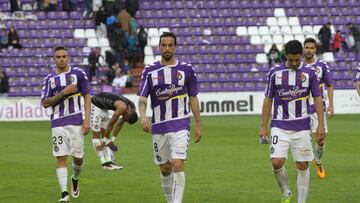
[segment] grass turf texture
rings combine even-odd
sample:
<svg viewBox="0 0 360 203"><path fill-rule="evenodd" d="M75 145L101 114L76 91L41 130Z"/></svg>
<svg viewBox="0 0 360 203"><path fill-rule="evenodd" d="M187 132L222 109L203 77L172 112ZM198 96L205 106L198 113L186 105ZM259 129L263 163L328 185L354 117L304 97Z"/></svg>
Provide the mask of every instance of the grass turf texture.
<svg viewBox="0 0 360 203"><path fill-rule="evenodd" d="M219 117L203 117L203 140L195 145L192 138L186 164L186 186L183 202L188 203L199 202L203 203L266 202L280 202L281 194L276 182L271 172L268 146L259 144L258 134L260 123L260 116L223 116ZM55 159L52 155L50 122L0 122L0 202L57 202L60 196L60 190L56 179L55 168ZM72 202L99 202L152 203L165 202L160 185L159 170L153 163L151 136L144 133L138 123L132 126L126 125L116 141L120 151L116 153L117 161L124 165L124 169L120 171L106 171L102 169L91 145L91 135L86 136L86 163L80 178L81 193L79 199L71 199ZM321 180L317 177L315 168L311 163L311 174L310 191L308 199L308 203L318 203L359 202L360 197L359 166L359 145L360 141L358 127L360 115L336 115L335 119L329 120L329 133L327 139L327 147L323 160L327 175L326 180ZM291 155L286 165L289 176L289 184L293 194L293 201L296 202L296 170ZM68 159L69 174L71 174L71 163ZM67 184L70 191L70 177Z"/></svg>

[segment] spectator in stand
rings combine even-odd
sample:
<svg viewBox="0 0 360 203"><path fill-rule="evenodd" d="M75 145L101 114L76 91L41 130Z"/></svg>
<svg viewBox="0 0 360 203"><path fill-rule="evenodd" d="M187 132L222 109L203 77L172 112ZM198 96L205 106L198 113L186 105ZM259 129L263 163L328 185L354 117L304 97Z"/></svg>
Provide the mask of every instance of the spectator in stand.
<svg viewBox="0 0 360 203"><path fill-rule="evenodd" d="M5 71L0 68L0 98L6 97L8 96L9 88L9 84L8 79L9 79Z"/></svg>
<svg viewBox="0 0 360 203"><path fill-rule="evenodd" d="M13 25L10 29L9 33L8 34L8 40L9 46L13 46L11 47L20 49L22 48L22 44L21 46L18 35L16 30L14 26Z"/></svg>
<svg viewBox="0 0 360 203"><path fill-rule="evenodd" d="M106 22L107 15L106 14L105 7L101 6L96 10L97 8L98 7L94 6L97 0L94 0L93 5L93 9L95 13L96 11L95 16L96 34L98 38L107 37Z"/></svg>
<svg viewBox="0 0 360 203"><path fill-rule="evenodd" d="M100 53L101 51L99 47L97 47L89 54L88 58L89 68L89 76L88 80L91 82L95 78L98 67L102 65L100 63L99 61L100 57Z"/></svg>
<svg viewBox="0 0 360 203"><path fill-rule="evenodd" d="M130 27L131 15L124 9L123 8L119 14L118 13L117 19L117 23L121 25L118 26L120 27L126 32L130 32Z"/></svg>
<svg viewBox="0 0 360 203"><path fill-rule="evenodd" d="M331 31L330 26L331 28L331 23L329 22L321 28L318 34L318 37L321 43L321 53L328 52L330 51L330 47Z"/></svg>
<svg viewBox="0 0 360 203"><path fill-rule="evenodd" d="M62 7L63 11L68 11L66 12L74 11L76 10L76 6L77 4L76 0L62 0Z"/></svg>
<svg viewBox="0 0 360 203"><path fill-rule="evenodd" d="M129 34L127 33L125 34L126 38L128 54L129 59L130 63L130 69L134 68L136 67L137 59L137 54L138 38L136 32L132 32Z"/></svg>
<svg viewBox="0 0 360 203"><path fill-rule="evenodd" d="M139 4L138 0L126 0L126 9L129 14L133 17L135 18L136 13L139 9Z"/></svg>
<svg viewBox="0 0 360 203"><path fill-rule="evenodd" d="M45 8L46 12L52 11L56 11L57 9L58 0L47 0L43 1L45 2Z"/></svg>
<svg viewBox="0 0 360 203"><path fill-rule="evenodd" d="M339 52L339 51L341 47L341 43L343 40L343 38L341 36L341 31L339 30L337 30L335 36L334 35L333 48L333 52Z"/></svg>
<svg viewBox="0 0 360 203"><path fill-rule="evenodd" d="M120 24L117 24L117 26L114 31L113 34L113 40L111 44L111 46L114 50L116 53L118 63L122 66L124 62L124 57L125 53L126 45L125 31L120 27Z"/></svg>
<svg viewBox="0 0 360 203"><path fill-rule="evenodd" d="M116 22L117 20L115 16L113 15L111 15L106 18L106 23L107 35L110 42L111 44L113 41L113 33L115 29L117 22Z"/></svg>
<svg viewBox="0 0 360 203"><path fill-rule="evenodd" d="M360 50L360 33L359 28L351 23L348 23L348 26L350 30L350 32L352 36L354 41L354 45L351 47L353 51L354 51L358 54Z"/></svg>
<svg viewBox="0 0 360 203"><path fill-rule="evenodd" d="M87 18L92 18L93 16L93 0L85 0L85 6L86 10L84 11L83 16Z"/></svg>
<svg viewBox="0 0 360 203"><path fill-rule="evenodd" d="M140 29L138 33L139 49L140 47L141 54L140 59L139 61L143 63L144 61L144 55L145 57L144 51L145 47L147 44L148 37L148 33L146 32L144 27L141 25L140 24Z"/></svg>
<svg viewBox="0 0 360 203"><path fill-rule="evenodd" d="M267 54L267 56L269 67L270 68L273 66L271 65L275 63L279 63L281 62L280 57L280 52L275 44L273 44L271 48Z"/></svg>
<svg viewBox="0 0 360 203"><path fill-rule="evenodd" d="M112 86L117 87L124 87L126 86L127 76L126 74L122 74L120 70L120 68L117 72L116 70L116 76L114 80L113 81Z"/></svg>
<svg viewBox="0 0 360 203"><path fill-rule="evenodd" d="M129 61L126 57L124 60L124 63L122 67L121 68L121 74L127 74L129 71L130 70L129 65Z"/></svg>
<svg viewBox="0 0 360 203"><path fill-rule="evenodd" d="M14 11L19 11L20 9L18 5L18 1L16 0L9 0L10 2L10 9L11 13L16 12Z"/></svg>
<svg viewBox="0 0 360 203"><path fill-rule="evenodd" d="M7 29L3 28L0 34L0 51L1 53L2 49L4 49L8 48L8 37L6 31L6 30Z"/></svg>

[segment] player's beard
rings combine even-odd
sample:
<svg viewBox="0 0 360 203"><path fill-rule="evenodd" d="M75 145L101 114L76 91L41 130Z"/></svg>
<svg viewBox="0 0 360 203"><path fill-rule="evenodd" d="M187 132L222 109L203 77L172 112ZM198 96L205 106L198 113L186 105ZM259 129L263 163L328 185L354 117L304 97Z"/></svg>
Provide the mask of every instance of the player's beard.
<svg viewBox="0 0 360 203"><path fill-rule="evenodd" d="M304 53L306 54L304 55L307 60L309 60L313 58L315 54L313 54L309 52L308 53Z"/></svg>
<svg viewBox="0 0 360 203"><path fill-rule="evenodd" d="M171 60L173 56L173 54L169 52L165 52L161 55L163 56L161 57L167 61Z"/></svg>

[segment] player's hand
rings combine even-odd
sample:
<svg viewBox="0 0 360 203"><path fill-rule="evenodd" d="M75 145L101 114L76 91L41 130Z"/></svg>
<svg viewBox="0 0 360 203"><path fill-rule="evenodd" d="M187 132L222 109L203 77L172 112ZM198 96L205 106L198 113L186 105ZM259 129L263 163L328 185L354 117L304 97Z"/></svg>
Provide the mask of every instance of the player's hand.
<svg viewBox="0 0 360 203"><path fill-rule="evenodd" d="M327 116L328 118L332 118L334 115L334 113L333 106L329 106L327 109Z"/></svg>
<svg viewBox="0 0 360 203"><path fill-rule="evenodd" d="M144 131L148 133L150 132L150 124L147 118L146 117L142 117L141 120L141 125Z"/></svg>
<svg viewBox="0 0 360 203"><path fill-rule="evenodd" d="M82 129L83 135L87 135L90 131L90 126L89 122L84 121L82 127Z"/></svg>
<svg viewBox="0 0 360 203"><path fill-rule="evenodd" d="M96 149L99 151L103 150L105 146L105 142L101 142L100 144L96 146Z"/></svg>
<svg viewBox="0 0 360 203"><path fill-rule="evenodd" d="M72 84L67 86L62 90L62 91L64 95L64 96L72 94L77 92L77 86L76 84Z"/></svg>
<svg viewBox="0 0 360 203"><path fill-rule="evenodd" d="M201 124L197 124L195 127L195 143L196 143L200 142L202 135L202 128Z"/></svg>
<svg viewBox="0 0 360 203"><path fill-rule="evenodd" d="M259 135L263 137L263 136L267 136L268 135L267 128L268 127L261 127L260 130Z"/></svg>
<svg viewBox="0 0 360 203"><path fill-rule="evenodd" d="M319 145L323 145L323 144L325 140L325 130L323 126L318 126L317 130L316 131L316 140Z"/></svg>

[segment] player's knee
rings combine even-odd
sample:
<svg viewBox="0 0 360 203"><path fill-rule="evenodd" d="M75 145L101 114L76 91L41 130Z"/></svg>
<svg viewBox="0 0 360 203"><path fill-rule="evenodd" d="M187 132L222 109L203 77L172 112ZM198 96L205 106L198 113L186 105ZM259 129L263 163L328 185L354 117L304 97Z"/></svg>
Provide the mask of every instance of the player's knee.
<svg viewBox="0 0 360 203"><path fill-rule="evenodd" d="M308 167L308 162L297 162L296 164L298 169L301 170L306 170Z"/></svg>
<svg viewBox="0 0 360 203"><path fill-rule="evenodd" d="M278 170L282 168L284 164L284 161L279 159L273 159L272 162L272 166L274 170Z"/></svg>
<svg viewBox="0 0 360 203"><path fill-rule="evenodd" d="M174 173L175 172L179 172L184 171L184 160L173 160L172 165Z"/></svg>
<svg viewBox="0 0 360 203"><path fill-rule="evenodd" d="M163 176L167 176L170 175L172 171L172 167L171 163L167 162L169 163L162 164L160 165L160 169L161 173Z"/></svg>

